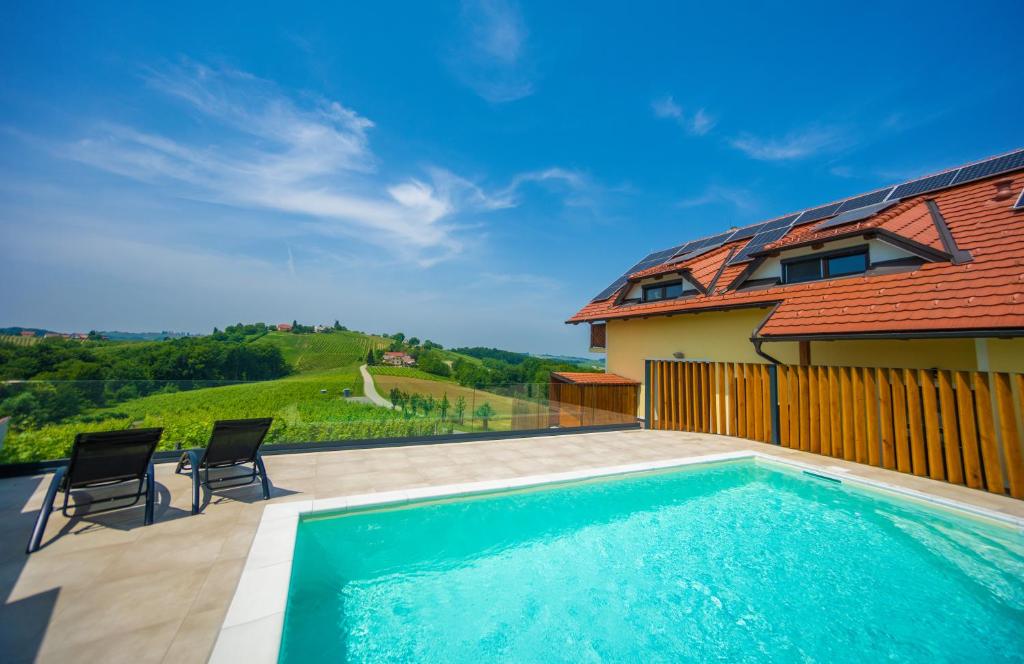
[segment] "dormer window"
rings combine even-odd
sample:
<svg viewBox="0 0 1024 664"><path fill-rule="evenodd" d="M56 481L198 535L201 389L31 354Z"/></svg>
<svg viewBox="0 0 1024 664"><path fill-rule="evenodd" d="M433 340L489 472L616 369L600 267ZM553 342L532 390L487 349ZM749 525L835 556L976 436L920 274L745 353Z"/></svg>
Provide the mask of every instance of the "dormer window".
<svg viewBox="0 0 1024 664"><path fill-rule="evenodd" d="M865 273L869 265L867 245L853 248L801 257L782 261L784 283L798 283Z"/></svg>
<svg viewBox="0 0 1024 664"><path fill-rule="evenodd" d="M646 285L643 288L643 295L642 300L645 302L651 302L678 298L684 295L696 293L695 289L689 289L684 291L682 279L676 281Z"/></svg>

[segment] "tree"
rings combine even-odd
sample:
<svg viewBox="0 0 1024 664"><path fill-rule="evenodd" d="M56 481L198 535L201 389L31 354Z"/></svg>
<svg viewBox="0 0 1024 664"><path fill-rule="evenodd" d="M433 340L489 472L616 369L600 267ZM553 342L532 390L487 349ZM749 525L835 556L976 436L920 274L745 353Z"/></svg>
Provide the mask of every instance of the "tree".
<svg viewBox="0 0 1024 664"><path fill-rule="evenodd" d="M440 413L440 418L443 420L447 418L447 413L450 407L450 403L447 396L446 391L443 395L441 400L438 405Z"/></svg>
<svg viewBox="0 0 1024 664"><path fill-rule="evenodd" d="M420 344L420 340L416 337L412 337L407 340L408 345L413 346L417 346Z"/></svg>
<svg viewBox="0 0 1024 664"><path fill-rule="evenodd" d="M455 418L459 424L464 424L464 416L466 408L466 402L465 397L461 396L457 399L455 406Z"/></svg>
<svg viewBox="0 0 1024 664"><path fill-rule="evenodd" d="M400 344L405 341L405 336L403 332L399 332L391 335L391 339Z"/></svg>
<svg viewBox="0 0 1024 664"><path fill-rule="evenodd" d="M394 387L389 391L389 400L395 407L400 408L402 407L402 392L398 388Z"/></svg>
<svg viewBox="0 0 1024 664"><path fill-rule="evenodd" d="M371 366L376 365L377 361L374 354L373 349L368 349L365 362L367 365Z"/></svg>
<svg viewBox="0 0 1024 664"><path fill-rule="evenodd" d="M333 327L336 331L341 331L344 329L339 320L336 319L334 322Z"/></svg>
<svg viewBox="0 0 1024 664"><path fill-rule="evenodd" d="M487 401L475 410L475 416L481 418L484 431L488 429L488 422L490 418L494 416L495 412L489 403Z"/></svg>

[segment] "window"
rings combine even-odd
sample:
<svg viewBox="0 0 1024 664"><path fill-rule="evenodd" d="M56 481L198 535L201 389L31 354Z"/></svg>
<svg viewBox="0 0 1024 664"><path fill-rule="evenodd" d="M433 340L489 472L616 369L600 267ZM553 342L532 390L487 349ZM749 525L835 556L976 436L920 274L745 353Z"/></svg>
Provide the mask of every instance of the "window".
<svg viewBox="0 0 1024 664"><path fill-rule="evenodd" d="M868 265L868 251L866 246L853 249L804 257L783 262L784 278L784 283L797 283L856 274L861 274L867 271Z"/></svg>
<svg viewBox="0 0 1024 664"><path fill-rule="evenodd" d="M682 281L676 281L660 284L656 284L644 286L643 291L643 301L647 302L678 298L684 294ZM686 292L687 294L695 291L691 290Z"/></svg>

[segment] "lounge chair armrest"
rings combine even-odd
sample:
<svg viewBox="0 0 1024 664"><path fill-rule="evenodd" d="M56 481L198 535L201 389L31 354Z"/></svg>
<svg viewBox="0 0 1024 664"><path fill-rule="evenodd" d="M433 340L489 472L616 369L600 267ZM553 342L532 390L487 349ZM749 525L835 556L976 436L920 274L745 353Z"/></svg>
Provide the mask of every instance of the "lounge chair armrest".
<svg viewBox="0 0 1024 664"><path fill-rule="evenodd" d="M56 470L46 493L27 548L25 553L30 554L39 549L52 508L54 500L67 471L67 466L62 466Z"/></svg>

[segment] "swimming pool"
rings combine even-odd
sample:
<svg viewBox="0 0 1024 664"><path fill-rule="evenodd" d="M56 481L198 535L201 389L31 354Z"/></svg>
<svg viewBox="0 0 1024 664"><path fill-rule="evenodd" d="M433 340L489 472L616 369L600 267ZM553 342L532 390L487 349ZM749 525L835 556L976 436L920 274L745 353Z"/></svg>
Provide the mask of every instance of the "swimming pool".
<svg viewBox="0 0 1024 664"><path fill-rule="evenodd" d="M306 514L298 522L279 657L280 662L488 662L507 661L852 660L951 661L969 657L1024 662L1024 538L1020 531L748 459L676 470L612 477L551 487L332 514Z"/></svg>

